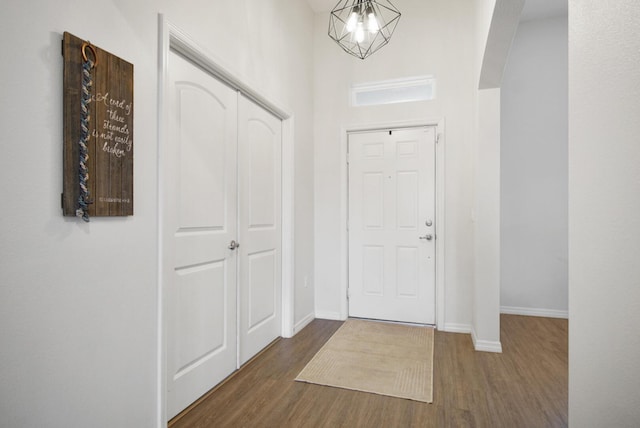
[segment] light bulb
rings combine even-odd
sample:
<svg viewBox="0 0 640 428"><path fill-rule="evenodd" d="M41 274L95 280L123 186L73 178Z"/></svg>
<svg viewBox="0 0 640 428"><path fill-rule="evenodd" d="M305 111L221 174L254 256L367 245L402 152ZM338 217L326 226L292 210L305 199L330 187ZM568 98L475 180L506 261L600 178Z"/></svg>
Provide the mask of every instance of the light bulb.
<svg viewBox="0 0 640 428"><path fill-rule="evenodd" d="M357 23L357 27L355 31L355 38L357 43L361 43L365 40L365 36L364 27L363 23L361 21Z"/></svg>
<svg viewBox="0 0 640 428"><path fill-rule="evenodd" d="M370 11L368 15L368 28L369 32L374 33L378 32L379 30L379 25L374 12Z"/></svg>
<svg viewBox="0 0 640 428"><path fill-rule="evenodd" d="M355 7L354 9L347 20L346 29L349 33L353 33L356 29L356 28L358 21L358 14L355 10Z"/></svg>

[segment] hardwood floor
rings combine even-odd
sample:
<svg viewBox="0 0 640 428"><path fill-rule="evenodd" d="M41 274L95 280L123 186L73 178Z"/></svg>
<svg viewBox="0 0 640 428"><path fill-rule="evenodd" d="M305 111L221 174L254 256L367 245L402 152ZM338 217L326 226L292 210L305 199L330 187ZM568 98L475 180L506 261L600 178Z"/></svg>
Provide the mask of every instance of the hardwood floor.
<svg viewBox="0 0 640 428"><path fill-rule="evenodd" d="M281 339L254 360L249 363L199 404L171 421L170 427L448 427L566 427L568 399L568 320L501 315L501 330L502 354L475 352L469 335L439 332L435 336L434 375L434 404L429 404L359 392L297 382L293 380L306 364L342 323L336 321L316 320L292 339Z"/></svg>

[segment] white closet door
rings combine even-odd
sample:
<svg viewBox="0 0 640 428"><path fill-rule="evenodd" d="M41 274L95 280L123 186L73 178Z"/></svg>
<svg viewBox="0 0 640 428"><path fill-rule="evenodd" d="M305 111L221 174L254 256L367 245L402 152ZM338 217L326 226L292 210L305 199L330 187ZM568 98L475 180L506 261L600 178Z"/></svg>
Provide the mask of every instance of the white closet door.
<svg viewBox="0 0 640 428"><path fill-rule="evenodd" d="M237 93L173 52L169 56L170 138L162 153L161 216L163 283L165 288L167 341L167 412L169 418L173 417L235 370L237 361L237 287L237 252L229 248L229 243L237 237Z"/></svg>
<svg viewBox="0 0 640 428"><path fill-rule="evenodd" d="M238 108L239 166L239 243L240 268L239 273L239 365L243 364L281 334L281 151L282 129L281 121L240 94Z"/></svg>
<svg viewBox="0 0 640 428"><path fill-rule="evenodd" d="M355 317L434 324L435 318L435 128L412 129L349 134L349 315Z"/></svg>

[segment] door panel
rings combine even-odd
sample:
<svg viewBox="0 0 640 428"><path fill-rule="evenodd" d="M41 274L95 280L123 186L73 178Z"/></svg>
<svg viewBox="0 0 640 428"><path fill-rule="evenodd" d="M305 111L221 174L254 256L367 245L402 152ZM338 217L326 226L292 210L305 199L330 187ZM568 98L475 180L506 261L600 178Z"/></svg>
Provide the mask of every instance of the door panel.
<svg viewBox="0 0 640 428"><path fill-rule="evenodd" d="M173 52L169 55L169 90L170 118L168 143L162 153L161 216L163 283L165 288L167 323L167 411L170 419L234 371L236 367L237 343L236 333L237 255L228 248L229 241L236 238L237 222L237 126L237 93Z"/></svg>
<svg viewBox="0 0 640 428"><path fill-rule="evenodd" d="M415 275L420 271L419 260L419 250L415 247L396 247L396 296L401 297L414 298L418 298L419 294L419 275Z"/></svg>
<svg viewBox="0 0 640 428"><path fill-rule="evenodd" d="M362 177L363 186L362 187L363 219L363 224L366 230L377 229L382 229L383 225L384 211L384 181L382 172L372 172L368 173L364 173Z"/></svg>
<svg viewBox="0 0 640 428"><path fill-rule="evenodd" d="M281 121L257 105L241 95L239 99L239 148L240 228L239 233L240 237L239 318L239 365L243 364L280 335L281 329L281 150L282 128Z"/></svg>
<svg viewBox="0 0 640 428"><path fill-rule="evenodd" d="M226 180L228 169L234 167L225 163L227 146L216 142L216 134L223 133L228 125L224 122L230 119L228 110L231 105L227 104L208 88L190 81L180 81L175 83L179 105L178 110L179 139L181 143L180 152L180 171L188 176L180 176L179 205L178 203L180 228L187 229L199 227L218 231L225 226L225 219L228 207ZM195 185L189 178L196 177L197 181L206 185ZM194 209L194 201L198 201L198 209Z"/></svg>
<svg viewBox="0 0 640 428"><path fill-rule="evenodd" d="M384 288L383 280L384 278L384 247L382 246L362 245L362 257L363 261L362 266L362 276L363 280L362 285L362 290L365 295L372 296L383 296Z"/></svg>
<svg viewBox="0 0 640 428"><path fill-rule="evenodd" d="M349 316L399 321L435 324L435 239L419 239L429 234L435 237L435 128L415 129L349 134ZM427 220L432 221L428 227Z"/></svg>
<svg viewBox="0 0 640 428"><path fill-rule="evenodd" d="M248 287L248 296L250 308L248 314L247 331L251 331L264 322L273 317L276 312L276 306L275 297L277 296L276 289L276 285L274 280L276 273L276 253L272 249L264 252L255 253L248 256L249 263L247 268L249 272Z"/></svg>
<svg viewBox="0 0 640 428"><path fill-rule="evenodd" d="M177 277L177 333L176 337L177 355L175 367L177 368L175 377L180 378L202 361L211 357L225 345L224 329L210 327L217 325L225 325L222 318L225 313L224 301L224 288L210 286L210 284L223 284L226 273L226 262L213 262L193 268L184 268L176 269Z"/></svg>
<svg viewBox="0 0 640 428"><path fill-rule="evenodd" d="M418 201L416 197L419 191L418 184L419 177L416 171L397 172L396 206L397 208L397 226L399 230L405 230L416 231L418 228Z"/></svg>

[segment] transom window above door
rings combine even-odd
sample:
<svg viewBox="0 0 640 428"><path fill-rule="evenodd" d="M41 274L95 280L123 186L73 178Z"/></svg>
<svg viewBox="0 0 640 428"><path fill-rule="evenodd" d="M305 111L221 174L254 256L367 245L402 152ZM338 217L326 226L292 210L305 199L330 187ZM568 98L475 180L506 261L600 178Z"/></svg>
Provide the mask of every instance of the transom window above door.
<svg viewBox="0 0 640 428"><path fill-rule="evenodd" d="M426 101L435 99L435 91L436 79L432 76L419 76L415 77L388 80L373 82L352 84L350 90L351 105L355 107L391 104L398 103L421 101Z"/></svg>

